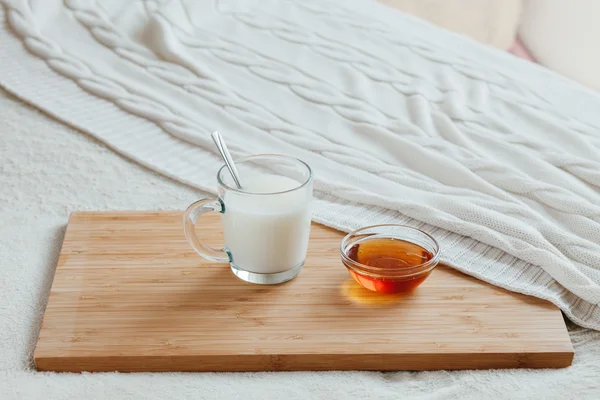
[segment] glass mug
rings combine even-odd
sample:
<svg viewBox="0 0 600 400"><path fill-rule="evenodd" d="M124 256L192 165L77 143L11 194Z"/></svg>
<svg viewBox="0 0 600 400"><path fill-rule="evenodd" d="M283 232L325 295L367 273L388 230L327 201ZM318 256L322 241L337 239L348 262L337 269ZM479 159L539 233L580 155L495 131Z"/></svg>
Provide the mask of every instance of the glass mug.
<svg viewBox="0 0 600 400"><path fill-rule="evenodd" d="M304 162L296 158L280 155L254 155L235 160L242 188L238 189L226 167L222 167L217 173L218 195L217 199L202 199L190 205L184 214L183 221L185 237L193 249L200 255L206 259L219 262L229 262L232 271L239 278L248 282L260 284L277 284L293 279L301 270L304 264L308 247L311 219L311 207L313 188L313 176L310 167ZM221 249L215 249L201 243L196 234L196 224L200 216L209 212L220 212L226 246Z"/></svg>

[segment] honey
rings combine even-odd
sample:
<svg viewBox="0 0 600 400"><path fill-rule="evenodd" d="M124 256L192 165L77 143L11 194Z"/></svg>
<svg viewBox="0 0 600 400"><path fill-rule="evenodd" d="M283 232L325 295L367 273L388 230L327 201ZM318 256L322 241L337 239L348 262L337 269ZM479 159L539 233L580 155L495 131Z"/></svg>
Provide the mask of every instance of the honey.
<svg viewBox="0 0 600 400"><path fill-rule="evenodd" d="M389 238L375 238L373 239L365 239L355 244L346 251L346 256L351 260L366 267L361 268L347 264L346 266L351 275L359 284L367 289L380 293L395 293L411 291L422 283L431 272L430 268L415 268L433 259L433 254L417 244L402 240Z"/></svg>

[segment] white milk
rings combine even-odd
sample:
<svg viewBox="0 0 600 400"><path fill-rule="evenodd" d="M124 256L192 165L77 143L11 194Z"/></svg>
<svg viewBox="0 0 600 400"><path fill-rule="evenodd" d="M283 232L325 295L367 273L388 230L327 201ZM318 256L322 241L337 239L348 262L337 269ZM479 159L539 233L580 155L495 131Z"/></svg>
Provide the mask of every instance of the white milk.
<svg viewBox="0 0 600 400"><path fill-rule="evenodd" d="M244 270L257 273L278 273L296 267L305 260L308 245L311 215L310 208L311 192L302 188L289 193L256 195L227 191L224 198L225 212L222 216L225 242L233 257L233 264ZM245 177L242 183L245 191L256 193L267 193L280 192L296 188L301 184L290 178L282 176L262 176Z"/></svg>

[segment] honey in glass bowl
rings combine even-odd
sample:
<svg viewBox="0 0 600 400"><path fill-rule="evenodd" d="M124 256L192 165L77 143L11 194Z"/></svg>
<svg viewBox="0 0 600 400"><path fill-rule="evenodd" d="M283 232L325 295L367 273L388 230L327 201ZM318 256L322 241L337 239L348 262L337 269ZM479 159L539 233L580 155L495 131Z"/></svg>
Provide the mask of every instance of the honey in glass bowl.
<svg viewBox="0 0 600 400"><path fill-rule="evenodd" d="M439 247L436 241L429 235L417 229L401 225L378 225L360 229L349 234L342 242L341 250L342 261L355 281L365 288L375 292L386 294L411 291L425 281L437 264L439 257Z"/></svg>

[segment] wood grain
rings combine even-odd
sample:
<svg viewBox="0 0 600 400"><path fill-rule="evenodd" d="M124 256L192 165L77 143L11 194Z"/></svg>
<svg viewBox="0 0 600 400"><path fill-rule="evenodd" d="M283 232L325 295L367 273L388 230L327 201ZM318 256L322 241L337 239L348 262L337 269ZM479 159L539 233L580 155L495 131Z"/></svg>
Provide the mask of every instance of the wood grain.
<svg viewBox="0 0 600 400"><path fill-rule="evenodd" d="M74 213L70 218L34 357L37 369L55 371L224 371L315 370L404 370L566 367L572 363L573 349L560 311L548 302L503 290L442 266L438 267L420 287L408 295L378 295L361 288L351 280L340 260L338 248L342 233L313 224L306 267L293 281L273 286L253 285L237 279L227 265L208 262L197 255L186 243L181 226L181 212L134 212ZM201 233L213 245L223 244L218 216L203 216L204 228Z"/></svg>

